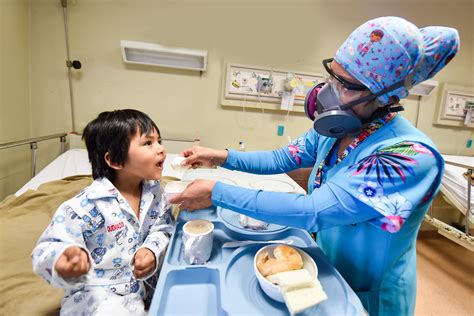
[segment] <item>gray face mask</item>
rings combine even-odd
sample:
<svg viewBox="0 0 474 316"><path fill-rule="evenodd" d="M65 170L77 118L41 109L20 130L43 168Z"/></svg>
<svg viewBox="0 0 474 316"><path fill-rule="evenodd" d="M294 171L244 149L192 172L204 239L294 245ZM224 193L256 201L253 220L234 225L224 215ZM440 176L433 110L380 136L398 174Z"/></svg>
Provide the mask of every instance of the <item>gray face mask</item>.
<svg viewBox="0 0 474 316"><path fill-rule="evenodd" d="M391 112L397 112L404 109L400 106L386 106L374 112L371 117L363 121L350 109L354 106L366 102L379 102L376 97L394 89L394 86L389 87L391 90L385 89L375 94L371 94L367 96L359 98L354 97L354 100L347 103L342 102L341 93L335 85L330 83L323 83L315 86L309 90L305 100L305 112L308 117L314 121L314 129L320 134L328 137L341 138L348 136L357 136L361 131L362 125L375 119Z"/></svg>
<svg viewBox="0 0 474 316"><path fill-rule="evenodd" d="M362 123L356 114L352 111L351 107L347 107L341 100L342 99L341 92L337 85L332 82L327 82L320 90L317 96L316 105L316 110L314 122L314 127L317 132L323 135L330 137L341 138L347 136L356 136L361 130ZM362 92L358 91L355 91L355 97L352 102L357 101ZM355 105L366 101L362 101L353 104Z"/></svg>

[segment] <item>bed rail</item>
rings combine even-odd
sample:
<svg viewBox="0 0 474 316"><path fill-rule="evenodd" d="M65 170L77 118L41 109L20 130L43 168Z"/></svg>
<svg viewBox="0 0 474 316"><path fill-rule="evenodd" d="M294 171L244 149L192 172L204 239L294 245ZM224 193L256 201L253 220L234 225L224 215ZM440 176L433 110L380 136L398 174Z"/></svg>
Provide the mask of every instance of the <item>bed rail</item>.
<svg viewBox="0 0 474 316"><path fill-rule="evenodd" d="M458 244L471 251L474 251L474 238L467 233L463 232L448 224L429 215L425 215L425 221L438 229L438 233L443 236Z"/></svg>
<svg viewBox="0 0 474 316"><path fill-rule="evenodd" d="M44 136L9 142L0 144L0 150L15 147L26 145L30 145L31 153L31 177L34 177L36 173L36 151L38 147L38 142L40 142L57 138L61 139L60 140L60 154L64 152L67 133L60 133Z"/></svg>
<svg viewBox="0 0 474 316"><path fill-rule="evenodd" d="M471 187L473 184L472 175L473 177L474 167L472 163L469 165L462 162L457 161L453 160L451 161L445 158L445 164L448 164L467 169L466 175L467 187L467 205L465 217L464 219L465 223L465 232L463 232L454 227L443 222L433 217L431 204L429 214L425 214L425 221L438 229L438 233L442 235L464 247L471 251L474 251L474 237L470 235L470 216L474 210L471 209Z"/></svg>

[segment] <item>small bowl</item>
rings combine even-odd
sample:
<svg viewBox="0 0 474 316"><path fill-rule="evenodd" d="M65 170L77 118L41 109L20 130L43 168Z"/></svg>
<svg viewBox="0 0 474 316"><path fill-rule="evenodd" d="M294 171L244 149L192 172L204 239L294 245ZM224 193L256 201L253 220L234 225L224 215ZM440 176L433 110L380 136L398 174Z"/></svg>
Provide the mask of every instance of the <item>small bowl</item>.
<svg viewBox="0 0 474 316"><path fill-rule="evenodd" d="M168 201L172 198L185 190L187 186L192 182L190 181L172 181L170 182L169 182L165 185L164 190L165 196Z"/></svg>
<svg viewBox="0 0 474 316"><path fill-rule="evenodd" d="M280 287L272 283L265 278L259 271L257 267L257 259L259 255L263 252L267 251L270 257L273 257L273 250L281 244L273 244L261 248L254 256L254 271L258 281L263 291L271 298L277 301L284 303L283 293ZM312 277L316 278L318 274L318 270L316 265L312 257L302 250L298 248L294 247L288 246L298 251L302 258L303 264L303 269L306 269Z"/></svg>

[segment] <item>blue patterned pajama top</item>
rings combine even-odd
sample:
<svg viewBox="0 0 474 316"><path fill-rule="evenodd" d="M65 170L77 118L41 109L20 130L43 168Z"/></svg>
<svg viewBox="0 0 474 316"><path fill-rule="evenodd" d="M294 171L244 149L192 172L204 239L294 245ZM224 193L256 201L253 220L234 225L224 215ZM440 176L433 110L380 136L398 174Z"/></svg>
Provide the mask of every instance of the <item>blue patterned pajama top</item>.
<svg viewBox="0 0 474 316"><path fill-rule="evenodd" d="M73 198L63 203L55 213L50 224L40 238L32 253L33 270L53 286L66 289L62 303L61 314L102 314L115 313L119 315L137 314L144 313L144 301L152 294L144 283L154 284L169 241L174 224L171 214L171 207L164 198L163 190L158 181L143 181L143 186L138 218L126 200L107 178L99 178ZM72 246L77 246L87 251L91 268L87 274L76 279L64 279L58 275L54 268L56 262L65 249ZM136 252L145 246L154 253L157 264L155 270L143 280L136 279L133 274L132 261Z"/></svg>

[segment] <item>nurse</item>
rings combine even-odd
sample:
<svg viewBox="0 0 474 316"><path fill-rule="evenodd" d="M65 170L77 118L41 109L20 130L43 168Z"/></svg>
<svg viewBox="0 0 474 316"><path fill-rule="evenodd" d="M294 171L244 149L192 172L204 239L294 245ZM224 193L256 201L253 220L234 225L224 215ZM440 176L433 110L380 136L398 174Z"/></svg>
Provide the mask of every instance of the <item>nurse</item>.
<svg viewBox="0 0 474 316"><path fill-rule="evenodd" d="M317 232L317 242L332 263L356 292L370 315L414 315L416 289L416 236L424 216L439 186L444 162L432 141L398 113L404 108L397 102L408 96L410 87L432 77L454 57L459 48L459 33L453 28L432 26L420 29L410 22L398 17L382 17L364 23L353 32L331 58L322 61L327 73L327 80L309 91L305 103L306 115L315 122L313 128L287 146L274 151L246 152L195 147L183 151L187 164L194 167L219 165L229 169L261 174L283 173L303 167L313 167L309 182L308 195L271 192L247 189L209 180L196 180L181 194L170 202L181 203L181 209L194 210L215 205L268 222L295 227Z"/></svg>

